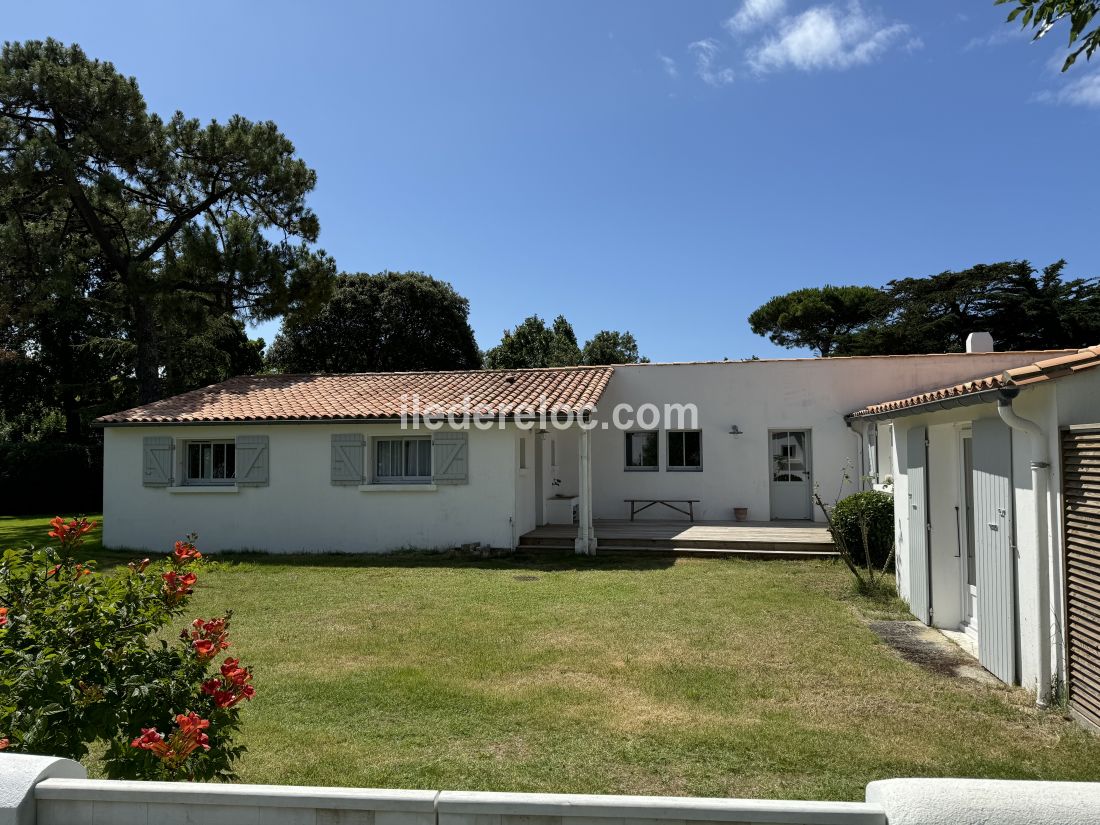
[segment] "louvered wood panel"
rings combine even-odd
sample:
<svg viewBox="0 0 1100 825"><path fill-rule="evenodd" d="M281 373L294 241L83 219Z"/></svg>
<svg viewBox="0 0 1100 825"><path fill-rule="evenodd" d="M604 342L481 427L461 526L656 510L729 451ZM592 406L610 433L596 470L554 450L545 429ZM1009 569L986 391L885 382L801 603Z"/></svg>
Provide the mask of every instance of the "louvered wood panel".
<svg viewBox="0 0 1100 825"><path fill-rule="evenodd" d="M1063 520L1066 581L1067 688L1070 706L1076 715L1100 729L1100 424L1093 428L1073 428L1062 432L1062 455L1064 516Z"/></svg>

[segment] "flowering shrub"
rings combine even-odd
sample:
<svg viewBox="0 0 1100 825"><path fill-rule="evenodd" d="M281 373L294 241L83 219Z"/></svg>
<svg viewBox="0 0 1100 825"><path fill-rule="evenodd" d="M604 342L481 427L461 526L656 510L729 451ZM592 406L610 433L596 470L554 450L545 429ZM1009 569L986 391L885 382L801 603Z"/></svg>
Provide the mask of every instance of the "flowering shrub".
<svg viewBox="0 0 1100 825"><path fill-rule="evenodd" d="M161 637L168 624L183 613L198 581L203 560L192 535L177 543L164 561L141 560L104 574L70 556L96 524L83 519L63 520L53 519L49 535L58 547L9 549L0 556L0 749L83 759L94 742L104 748L104 770L110 778L208 780L234 778L233 765L245 750L232 742L239 725L240 703L255 696L251 670L234 658L218 659L229 646L230 614L209 619L196 618L173 642Z"/></svg>

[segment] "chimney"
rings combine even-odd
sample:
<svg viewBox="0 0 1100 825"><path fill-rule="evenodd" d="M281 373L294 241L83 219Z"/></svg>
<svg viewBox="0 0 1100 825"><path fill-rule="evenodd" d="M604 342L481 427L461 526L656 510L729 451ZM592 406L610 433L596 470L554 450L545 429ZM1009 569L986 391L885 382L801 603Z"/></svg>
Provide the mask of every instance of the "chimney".
<svg viewBox="0 0 1100 825"><path fill-rule="evenodd" d="M986 332L973 332L968 335L966 341L966 353L986 353L995 351L994 341L990 333Z"/></svg>

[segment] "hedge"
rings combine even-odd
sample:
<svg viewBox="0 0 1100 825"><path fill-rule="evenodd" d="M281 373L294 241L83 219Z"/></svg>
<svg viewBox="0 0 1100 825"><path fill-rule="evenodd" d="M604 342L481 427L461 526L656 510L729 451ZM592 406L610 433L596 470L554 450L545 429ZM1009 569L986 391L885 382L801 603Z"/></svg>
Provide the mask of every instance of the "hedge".
<svg viewBox="0 0 1100 825"><path fill-rule="evenodd" d="M880 491L865 491L850 495L837 503L831 514L833 528L841 534L855 562L861 565L865 563L864 547L860 523L862 518L866 518L868 529L868 540L872 564L880 569L886 564L894 545L894 515L892 494Z"/></svg>
<svg viewBox="0 0 1100 825"><path fill-rule="evenodd" d="M99 513L102 509L102 444L85 445L53 442L0 442L0 514L8 515L49 513Z"/></svg>

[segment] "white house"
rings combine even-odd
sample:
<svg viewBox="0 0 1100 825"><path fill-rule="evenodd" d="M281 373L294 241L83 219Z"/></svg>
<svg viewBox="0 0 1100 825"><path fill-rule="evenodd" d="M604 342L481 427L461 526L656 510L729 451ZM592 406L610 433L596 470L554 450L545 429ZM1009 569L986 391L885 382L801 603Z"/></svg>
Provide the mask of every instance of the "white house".
<svg viewBox="0 0 1100 825"><path fill-rule="evenodd" d="M340 375L271 375L244 377L101 418L104 435L104 542L108 547L156 550L195 530L204 550L253 549L275 552L382 552L403 548L446 548L469 544L509 549L541 525L560 524L578 553L596 550L598 525L629 518L728 521L742 507L753 522L808 523L821 520L810 499L816 486L828 502L875 483L895 490L899 589L921 621L974 635L982 664L1005 681L1033 686L1045 702L1053 678L1067 685L1073 706L1083 718L1100 721L1100 369L1100 347L1078 352L971 352L956 354L631 365L558 369Z"/></svg>
<svg viewBox="0 0 1100 825"><path fill-rule="evenodd" d="M1053 685L1066 688L1072 712L1093 724L1100 724L1100 369L1100 346L1066 354L1052 355L1003 371L976 372L973 378L863 407L848 417L854 426L875 434L882 445L880 473L894 475L898 586L917 618L936 627L964 630L976 640L980 663L1004 681L1033 687L1041 704L1049 699Z"/></svg>
<svg viewBox="0 0 1100 825"><path fill-rule="evenodd" d="M689 500L698 520L731 520L734 508L747 508L750 521L820 519L810 500L816 482L827 501L858 488L869 454L857 432L846 424L845 413L871 402L1029 363L1038 353L989 353L637 365L533 370L337 375L267 375L243 377L98 419L105 432L104 480L105 542L110 547L154 549L195 530L207 549L258 549L274 552L327 551L378 552L402 548L446 548L474 542L497 548L514 548L520 535L549 522L576 523L582 551L591 549L593 520L629 518L629 500ZM653 506L636 518L683 518L667 506ZM473 426L465 413L483 416Z"/></svg>

